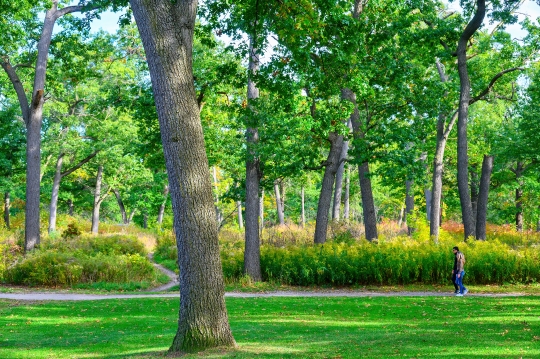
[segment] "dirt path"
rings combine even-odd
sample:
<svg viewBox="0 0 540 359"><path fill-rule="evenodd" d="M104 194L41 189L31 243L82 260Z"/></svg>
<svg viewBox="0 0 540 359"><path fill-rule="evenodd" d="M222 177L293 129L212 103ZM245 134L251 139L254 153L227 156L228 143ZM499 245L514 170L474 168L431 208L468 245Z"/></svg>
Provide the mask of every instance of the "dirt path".
<svg viewBox="0 0 540 359"><path fill-rule="evenodd" d="M148 256L154 267L169 277L170 281L170 282L161 286L154 288L148 290L148 292L161 292L166 291L175 286L179 284L179 279L178 275L174 272L166 268L159 264L155 263L153 257L153 253L149 253L149 255Z"/></svg>
<svg viewBox="0 0 540 359"><path fill-rule="evenodd" d="M239 298L282 297L395 297L399 296L412 297L454 297L453 293L429 292L382 292L360 291L332 290L334 291L281 291L257 293L229 292L224 295L227 297ZM0 293L0 299L7 299L23 301L70 301L93 300L120 299L145 298L179 298L179 293L145 294L120 294L102 295L84 294L62 293L49 293L31 292L29 293ZM467 294L467 296L476 297L506 297L525 296L521 293L512 293L490 294L483 293L481 294Z"/></svg>

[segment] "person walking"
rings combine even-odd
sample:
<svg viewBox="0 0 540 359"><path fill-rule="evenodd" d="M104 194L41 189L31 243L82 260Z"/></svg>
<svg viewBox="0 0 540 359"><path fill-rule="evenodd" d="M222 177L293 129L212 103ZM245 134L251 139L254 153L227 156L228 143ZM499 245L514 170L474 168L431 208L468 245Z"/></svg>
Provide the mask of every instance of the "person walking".
<svg viewBox="0 0 540 359"><path fill-rule="evenodd" d="M465 274L464 268L465 260L464 254L458 250L460 249L456 246L452 248L455 256L453 269L452 272L452 280L454 284L455 288L455 292L456 296L462 296L468 293L468 289L464 287L463 282L463 278Z"/></svg>

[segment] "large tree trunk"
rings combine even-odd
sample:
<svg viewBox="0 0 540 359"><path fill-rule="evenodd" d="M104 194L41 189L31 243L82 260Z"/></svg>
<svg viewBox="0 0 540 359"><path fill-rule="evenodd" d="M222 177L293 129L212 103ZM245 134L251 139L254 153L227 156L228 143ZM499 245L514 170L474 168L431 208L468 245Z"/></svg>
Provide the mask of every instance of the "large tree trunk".
<svg viewBox="0 0 540 359"><path fill-rule="evenodd" d="M7 229L9 230L10 228L10 192L8 191L7 190L4 194L4 221Z"/></svg>
<svg viewBox="0 0 540 359"><path fill-rule="evenodd" d="M411 236L414 231L414 229L411 225L410 221L408 219L408 215L412 214L414 210L414 195L412 187L413 187L414 181L412 180L407 180L406 183L406 188L405 209L405 216L407 223L408 231L408 235Z"/></svg>
<svg viewBox="0 0 540 359"><path fill-rule="evenodd" d="M262 280L260 264L260 243L259 220L259 190L261 174L260 173L260 164L256 148L259 140L258 127L256 116L252 116L249 120L248 127L246 133L247 147L246 170L246 195L245 208L246 212L245 221L245 241L244 264L244 273L256 281ZM259 56L255 47L255 40L250 37L248 76L247 96L250 107L251 100L259 98L259 91L252 78L258 70L259 66Z"/></svg>
<svg viewBox="0 0 540 359"><path fill-rule="evenodd" d="M163 200L161 204L158 213L157 222L160 226L162 224L165 210L167 201L169 194L169 186L170 185L166 184L164 186L163 196Z"/></svg>
<svg viewBox="0 0 540 359"><path fill-rule="evenodd" d="M127 213L120 194L118 190L115 188L113 191L117 200L118 205L121 213L122 219L123 224L128 224L128 220Z"/></svg>
<svg viewBox="0 0 540 359"><path fill-rule="evenodd" d="M327 159L322 183L317 210L316 225L315 229L314 242L318 244L321 244L326 242L328 224L328 217L331 204L333 185L334 187L335 176L338 168L343 145L343 136L333 132L329 134L329 140L331 144L330 150Z"/></svg>
<svg viewBox="0 0 540 359"><path fill-rule="evenodd" d="M224 298L224 284L219 250L217 226L203 133L193 80L192 59L193 36L195 25L197 0L129 0L142 39L150 72L160 127L165 159L171 192L180 274L180 304L178 329L170 349L171 352L191 352L218 346L236 346L230 329Z"/></svg>
<svg viewBox="0 0 540 359"><path fill-rule="evenodd" d="M490 180L493 167L493 156L489 156L485 155L483 160L482 167L482 171L480 181L477 209L476 232L476 238L480 240L486 240L486 223L487 215L488 199Z"/></svg>
<svg viewBox="0 0 540 359"><path fill-rule="evenodd" d="M96 183L94 197L94 202L92 215L92 219L91 232L94 234L98 234L99 222L99 216L101 201L102 203L101 196L101 192L103 172L103 166L99 165L96 179Z"/></svg>
<svg viewBox="0 0 540 359"><path fill-rule="evenodd" d="M55 174L52 188L51 201L49 209L49 222L48 233L54 232L56 227L57 209L58 204L59 190L62 176L61 172L64 154L65 153L60 153L58 157L55 170Z"/></svg>
<svg viewBox="0 0 540 359"><path fill-rule="evenodd" d="M344 219L348 222L350 217L350 168L351 167L347 166L346 176L346 180L344 196L344 216L343 214Z"/></svg>
<svg viewBox="0 0 540 359"><path fill-rule="evenodd" d="M281 193L280 189L280 185L279 181L276 180L274 183L274 189L276 205L276 209L277 213L278 221L280 225L284 225L285 224L284 217L284 213L283 202Z"/></svg>
<svg viewBox="0 0 540 359"><path fill-rule="evenodd" d="M467 45L470 39L482 23L485 15L485 0L477 0L477 8L474 16L468 24L462 34L458 42L457 52L458 66L458 70L460 81L460 100L459 104L457 128L458 136L457 154L458 160L457 177L459 194L462 213L462 219L464 227L464 239L475 236L476 229L468 183L468 148L467 131L468 111L470 99L471 86L467 66Z"/></svg>

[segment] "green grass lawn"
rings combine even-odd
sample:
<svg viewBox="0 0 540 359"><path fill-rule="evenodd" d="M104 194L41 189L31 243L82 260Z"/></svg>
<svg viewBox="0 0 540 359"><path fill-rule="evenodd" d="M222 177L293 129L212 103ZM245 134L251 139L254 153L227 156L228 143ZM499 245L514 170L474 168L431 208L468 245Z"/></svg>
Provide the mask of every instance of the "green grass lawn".
<svg viewBox="0 0 540 359"><path fill-rule="evenodd" d="M496 298L476 297L401 297L345 298L228 298L227 303L232 330L239 347L235 350L217 350L186 356L189 358L358 358L540 358L540 296ZM0 300L0 359L26 358L163 358L177 328L178 299L125 299L100 301L31 303Z"/></svg>

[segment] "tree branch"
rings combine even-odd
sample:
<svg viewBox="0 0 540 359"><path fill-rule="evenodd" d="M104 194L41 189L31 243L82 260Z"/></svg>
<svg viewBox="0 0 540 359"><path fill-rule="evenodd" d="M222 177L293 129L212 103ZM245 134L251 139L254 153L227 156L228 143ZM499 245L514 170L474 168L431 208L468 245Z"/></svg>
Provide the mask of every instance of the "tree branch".
<svg viewBox="0 0 540 359"><path fill-rule="evenodd" d="M28 124L30 117L30 108L28 100L22 83L16 72L14 66L13 68L9 62L9 58L7 56L2 58L0 64L4 70L7 74L16 92L21 109L23 117L25 124Z"/></svg>
<svg viewBox="0 0 540 359"><path fill-rule="evenodd" d="M70 169L61 173L61 176L62 178L72 173L83 166L85 164L88 162L99 153L100 150L97 150L82 160L76 165Z"/></svg>
<svg viewBox="0 0 540 359"><path fill-rule="evenodd" d="M490 92L497 80L501 78L504 74L515 71L523 71L524 69L520 67L514 67L516 68L512 68L504 70L495 75L492 79L489 84L481 93L474 97L470 99L469 104L470 105L480 100L486 95Z"/></svg>

